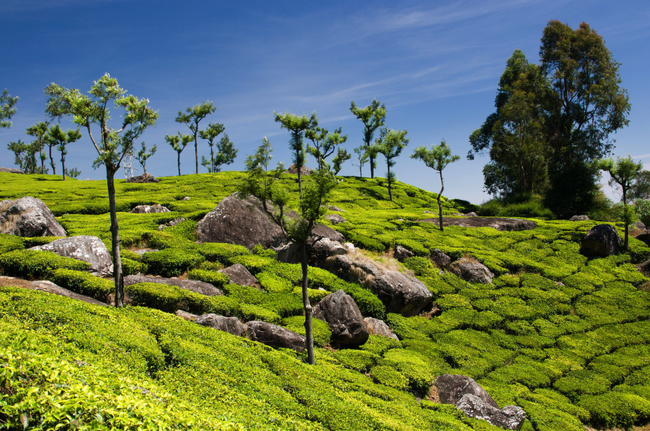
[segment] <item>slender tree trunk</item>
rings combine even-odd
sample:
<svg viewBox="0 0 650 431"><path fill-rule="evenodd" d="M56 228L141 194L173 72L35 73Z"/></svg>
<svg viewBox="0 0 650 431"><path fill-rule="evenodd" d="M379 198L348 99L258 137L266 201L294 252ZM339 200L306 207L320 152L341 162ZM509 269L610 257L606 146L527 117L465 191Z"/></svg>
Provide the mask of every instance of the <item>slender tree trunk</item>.
<svg viewBox="0 0 650 431"><path fill-rule="evenodd" d="M200 173L199 172L198 152L198 143L197 132L195 132L195 137L194 135L195 141L195 152L196 170L196 174ZM198 132L198 123L196 129Z"/></svg>
<svg viewBox="0 0 650 431"><path fill-rule="evenodd" d="M115 190L114 181L115 169L110 169L107 165L106 169L107 173L107 182L109 198L110 211L112 242L112 247L115 283L115 307L122 307L124 302L124 288L120 254L119 237L119 230L116 212Z"/></svg>
<svg viewBox="0 0 650 431"><path fill-rule="evenodd" d="M43 174L45 173L44 164L45 158L43 157L39 157L41 158L41 173ZM43 154L42 150L42 146L41 149L39 151L39 156L41 156ZM35 168L36 170L36 167Z"/></svg>
<svg viewBox="0 0 650 431"><path fill-rule="evenodd" d="M61 163L62 161L63 178L64 182L66 179L65 162L65 157L62 153Z"/></svg>
<svg viewBox="0 0 650 431"><path fill-rule="evenodd" d="M388 182L388 186L389 198L392 203L393 200L391 186L391 179L390 166L388 166L388 174L387 172L388 179L387 177Z"/></svg>
<svg viewBox="0 0 650 431"><path fill-rule="evenodd" d="M178 175L181 176L181 159L180 161L181 154L182 153L178 152L177 165L178 163Z"/></svg>
<svg viewBox="0 0 650 431"><path fill-rule="evenodd" d="M627 191L625 187L623 187L623 192L624 214L624 222L625 226L624 235L624 250L626 251L628 250L629 240L629 235L628 216L627 218L628 212L626 194Z"/></svg>
<svg viewBox="0 0 650 431"><path fill-rule="evenodd" d="M441 182L441 189L439 193L437 198L438 202L439 212L439 218L440 230L442 231L444 230L443 223L443 217L441 201L442 194L444 190L444 183L442 173L442 169L440 172L439 170Z"/></svg>
<svg viewBox="0 0 650 431"><path fill-rule="evenodd" d="M51 166L53 170L53 175L56 175L55 162L54 164L52 153L52 146L49 146L49 155L51 163Z"/></svg>
<svg viewBox="0 0 650 431"><path fill-rule="evenodd" d="M209 147L211 148L211 173L214 173L215 171L215 162L214 155L213 146Z"/></svg>
<svg viewBox="0 0 650 431"><path fill-rule="evenodd" d="M374 164L375 162L374 157L373 155L369 155L370 169L370 178L373 179L374 179ZM370 147L370 143L365 144L369 147Z"/></svg>
<svg viewBox="0 0 650 431"><path fill-rule="evenodd" d="M302 270L302 291L305 314L305 323L304 323L306 334L306 347L308 355L308 364L315 364L313 341L313 337L312 314L313 314L308 295L308 267L306 247L306 242L302 242L301 246L302 250L301 266Z"/></svg>

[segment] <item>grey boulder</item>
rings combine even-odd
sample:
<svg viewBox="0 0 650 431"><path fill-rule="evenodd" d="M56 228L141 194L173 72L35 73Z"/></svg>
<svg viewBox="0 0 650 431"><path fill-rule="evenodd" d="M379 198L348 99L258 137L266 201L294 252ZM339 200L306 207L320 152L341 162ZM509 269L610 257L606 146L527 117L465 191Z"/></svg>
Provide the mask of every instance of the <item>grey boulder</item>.
<svg viewBox="0 0 650 431"><path fill-rule="evenodd" d="M300 353L304 351L305 347L305 337L287 329L267 322L259 321L249 321L245 325L248 330L249 337L254 341L257 341L270 346L288 348L292 349Z"/></svg>
<svg viewBox="0 0 650 431"><path fill-rule="evenodd" d="M346 221L341 215L337 214L327 214L324 218L328 220L333 224L335 225L341 223L345 223Z"/></svg>
<svg viewBox="0 0 650 431"><path fill-rule="evenodd" d="M10 168L0 167L0 172L11 173L24 174L24 171L20 169L14 168Z"/></svg>
<svg viewBox="0 0 650 431"><path fill-rule="evenodd" d="M340 290L323 298L315 308L313 316L318 319L327 322L333 332L331 338L332 342L347 346L358 346L364 344L367 340L369 336L368 330L360 311L356 303L352 297Z"/></svg>
<svg viewBox="0 0 650 431"><path fill-rule="evenodd" d="M43 280L39 280L37 281L33 281L30 286L31 289L45 292L83 301L92 304L102 306L106 306L109 305L96 299L88 296L82 295L67 289L59 286L49 281Z"/></svg>
<svg viewBox="0 0 650 431"><path fill-rule="evenodd" d="M370 283L370 288L379 298L385 306L387 313L398 313L406 317L414 316L418 314L432 302L433 298L432 294L426 286L419 280L396 271L389 271L384 274L374 278Z"/></svg>
<svg viewBox="0 0 650 431"><path fill-rule="evenodd" d="M484 265L478 262L468 258L462 258L452 263L449 267L449 271L471 283L491 284L494 274Z"/></svg>
<svg viewBox="0 0 650 431"><path fill-rule="evenodd" d="M229 333L236 336L242 336L245 334L246 330L245 326L235 317L226 317L211 313L207 314L204 314L198 317L195 321L195 323Z"/></svg>
<svg viewBox="0 0 650 431"><path fill-rule="evenodd" d="M568 220L571 221L586 221L590 220L588 216L586 215L574 215Z"/></svg>
<svg viewBox="0 0 650 431"><path fill-rule="evenodd" d="M605 257L616 254L618 251L621 243L621 239L617 231L613 226L606 224L601 224L595 226L589 230L583 239L581 244L580 253L588 257Z"/></svg>
<svg viewBox="0 0 650 431"><path fill-rule="evenodd" d="M219 272L229 276L230 278L230 283L232 283L244 286L258 286L258 280L243 265L239 264L235 264L233 265L218 271Z"/></svg>
<svg viewBox="0 0 650 431"><path fill-rule="evenodd" d="M154 213L161 213L170 212L169 209L159 204L153 205L139 205L133 208L129 213L147 214Z"/></svg>
<svg viewBox="0 0 650 431"><path fill-rule="evenodd" d="M7 207L7 202L3 200L6 210L0 214L0 233L15 235L23 237L56 236L66 236L66 232L63 228L57 221L54 215L45 204L44 202L39 199L28 196L19 199L13 202Z"/></svg>
<svg viewBox="0 0 650 431"><path fill-rule="evenodd" d="M180 279L159 277L150 277L138 275L131 275L124 277L124 285L128 286L139 283L153 283L177 286L182 289L208 296L219 296L224 295L222 291L211 284L197 280Z"/></svg>
<svg viewBox="0 0 650 431"><path fill-rule="evenodd" d="M450 257L439 249L434 249L431 253L430 258L434 264L435 263L439 268L446 268L451 262L452 261Z"/></svg>
<svg viewBox="0 0 650 431"><path fill-rule="evenodd" d="M89 263L91 268L91 272L98 276L102 277L113 274L113 264L111 255L103 242L100 238L93 236L75 236L56 240L44 245L30 248L34 250L50 251L62 256L72 258Z"/></svg>
<svg viewBox="0 0 650 431"><path fill-rule="evenodd" d="M407 249L400 245L398 245L395 249L394 256L398 261L402 262L408 258L412 257L415 255L411 251Z"/></svg>
<svg viewBox="0 0 650 431"><path fill-rule="evenodd" d="M647 245L650 246L650 231L646 230L643 231L643 232L636 236L636 240L637 239L643 242Z"/></svg>
<svg viewBox="0 0 650 431"><path fill-rule="evenodd" d="M370 335L377 335L395 339L395 340L400 341L396 334L393 333L385 322L379 319L368 317L364 319L367 328Z"/></svg>
<svg viewBox="0 0 650 431"><path fill-rule="evenodd" d="M198 239L202 242L209 242L226 243L242 245L252 250L255 245L260 244L265 248L276 247L285 242L286 237L279 226L274 223L263 209L257 198L250 196L242 200L238 199L235 193L221 200L216 208L206 215L197 225Z"/></svg>

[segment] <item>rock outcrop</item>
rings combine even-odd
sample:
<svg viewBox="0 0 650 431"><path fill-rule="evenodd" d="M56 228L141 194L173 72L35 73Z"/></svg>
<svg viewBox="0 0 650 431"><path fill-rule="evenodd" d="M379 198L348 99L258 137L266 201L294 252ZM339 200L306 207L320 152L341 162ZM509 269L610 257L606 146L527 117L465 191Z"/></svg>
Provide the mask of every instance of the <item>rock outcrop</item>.
<svg viewBox="0 0 650 431"><path fill-rule="evenodd" d="M418 314L433 301L433 296L427 287L419 280L396 271L389 271L374 278L370 283L371 290L375 293L385 306L387 313L398 313L406 317L414 316Z"/></svg>
<svg viewBox="0 0 650 431"><path fill-rule="evenodd" d="M300 170L301 176L307 176L311 174L312 170L308 167L303 165ZM296 165L294 164L289 167L286 172L290 174L298 175L298 170Z"/></svg>
<svg viewBox="0 0 650 431"><path fill-rule="evenodd" d="M618 251L622 241L617 231L613 226L606 224L601 224L595 226L589 230L583 239L581 244L580 253L588 257L606 257L618 253Z"/></svg>
<svg viewBox="0 0 650 431"><path fill-rule="evenodd" d="M43 280L33 281L30 286L30 289L37 290L62 296L83 301L91 304L103 306L109 305L91 297L85 296L69 290L65 288L59 286L49 281Z"/></svg>
<svg viewBox="0 0 650 431"><path fill-rule="evenodd" d="M208 296L219 296L224 295L222 291L211 284L196 280L179 279L159 277L150 277L138 275L131 275L124 277L124 285L129 286L138 283L155 283L175 286L193 292Z"/></svg>
<svg viewBox="0 0 650 431"><path fill-rule="evenodd" d="M299 352L304 352L306 342L305 337L287 329L267 322L259 321L251 321L244 324L248 330L249 337L254 341L257 341L269 346L278 347L289 348Z"/></svg>
<svg viewBox="0 0 650 431"><path fill-rule="evenodd" d="M529 220L514 219L508 218L486 217L471 217L459 218L443 217L443 226L445 227L455 225L453 226L468 227L491 227L500 231L518 231L535 229L537 226L536 222ZM431 218L427 219L418 220L418 222L428 222L439 226L439 218ZM464 217L462 214L459 215Z"/></svg>
<svg viewBox="0 0 650 431"><path fill-rule="evenodd" d="M335 225L341 223L345 223L346 221L341 215L337 214L326 214L324 218L328 220L333 224Z"/></svg>
<svg viewBox="0 0 650 431"><path fill-rule="evenodd" d="M276 247L283 243L287 240L280 227L275 224L264 211L258 200L251 196L243 200L238 199L235 193L221 200L216 208L205 216L197 225L198 239L202 242L209 242L228 243L242 245L252 250L255 245L260 244L265 248Z"/></svg>
<svg viewBox="0 0 650 431"><path fill-rule="evenodd" d="M349 253L349 249L336 240L315 235L308 239L306 246L308 261L312 266L323 266L327 258L331 256L343 255ZM295 243L289 243L275 249L276 253L276 259L281 262L286 263L300 263L302 251L301 246Z"/></svg>
<svg viewBox="0 0 650 431"><path fill-rule="evenodd" d="M236 336L242 336L245 334L246 330L245 326L235 317L226 317L211 313L207 314L204 314L198 317L195 321L195 323L229 333Z"/></svg>
<svg viewBox="0 0 650 431"><path fill-rule="evenodd" d="M367 328L370 335L377 335L395 339L395 340L400 341L396 334L392 332L386 323L382 320L370 317L364 319Z"/></svg>
<svg viewBox="0 0 650 431"><path fill-rule="evenodd" d="M637 239L644 242L646 245L650 246L650 231L646 230L644 230L644 231L637 235L636 238Z"/></svg>
<svg viewBox="0 0 650 431"><path fill-rule="evenodd" d="M526 417L526 413L520 407L514 406L506 406L502 410L489 394L475 381L468 376L444 374L436 378L433 386L441 403L454 405L469 417L485 420L491 424L509 430L519 430L521 427Z"/></svg>
<svg viewBox="0 0 650 431"><path fill-rule="evenodd" d="M152 213L161 213L170 212L169 209L159 204L153 205L139 205L133 208L129 213L147 214Z"/></svg>
<svg viewBox="0 0 650 431"><path fill-rule="evenodd" d="M182 310L176 310L175 315L187 321L194 322L199 316L195 314Z"/></svg>
<svg viewBox="0 0 650 431"><path fill-rule="evenodd" d="M233 265L218 271L229 276L230 278L230 283L239 284L237 285L255 287L259 285L257 278L250 273L247 268L240 264L235 264Z"/></svg>
<svg viewBox="0 0 650 431"><path fill-rule="evenodd" d="M17 200L8 205L8 202L3 201L6 208L0 215L0 233L15 235L23 237L54 236L66 236L66 232L63 228L57 221L54 215L45 204L44 202L39 199L28 196Z"/></svg>
<svg viewBox="0 0 650 431"><path fill-rule="evenodd" d="M148 173L145 173L141 175L128 178L124 181L127 183L158 183L160 180L157 179L152 175Z"/></svg>
<svg viewBox="0 0 650 431"><path fill-rule="evenodd" d="M474 260L467 258L462 258L456 261L455 261L449 265L449 271L471 283L491 284L494 274L484 265Z"/></svg>
<svg viewBox="0 0 650 431"><path fill-rule="evenodd" d="M327 208L331 211L345 212L346 211L336 206L332 205L331 205Z"/></svg>
<svg viewBox="0 0 650 431"><path fill-rule="evenodd" d="M111 275L113 272L113 265L112 258L106 246L100 238L93 236L75 236L56 240L44 245L33 247L30 249L35 250L51 251L61 256L72 258L89 263L91 268L91 272L100 277Z"/></svg>
<svg viewBox="0 0 650 431"><path fill-rule="evenodd" d="M24 171L20 169L14 168L10 168L0 167L0 172L10 173L23 174L24 174Z"/></svg>
<svg viewBox="0 0 650 431"><path fill-rule="evenodd" d="M574 215L568 220L571 221L586 221L590 220L588 216L586 215Z"/></svg>
<svg viewBox="0 0 650 431"><path fill-rule="evenodd" d="M451 257L446 254L440 250L438 249L434 249L431 253L430 258L432 262L436 264L439 268L445 268L450 264L452 260Z"/></svg>
<svg viewBox="0 0 650 431"><path fill-rule="evenodd" d="M369 334L363 317L356 303L352 297L340 290L323 298L315 308L313 316L328 323L332 331L331 341L344 346L358 346L363 344L367 341Z"/></svg>
<svg viewBox="0 0 650 431"><path fill-rule="evenodd" d="M400 245L398 245L395 249L394 256L398 261L402 262L408 258L412 257L415 255L411 251L407 249Z"/></svg>

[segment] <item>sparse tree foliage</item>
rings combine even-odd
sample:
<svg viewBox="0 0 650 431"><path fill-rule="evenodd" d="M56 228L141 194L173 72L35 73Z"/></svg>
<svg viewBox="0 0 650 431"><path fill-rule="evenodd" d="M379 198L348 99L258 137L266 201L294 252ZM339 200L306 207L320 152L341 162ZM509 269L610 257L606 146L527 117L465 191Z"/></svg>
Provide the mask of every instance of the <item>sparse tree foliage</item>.
<svg viewBox="0 0 650 431"><path fill-rule="evenodd" d="M302 285L302 292L305 314L306 348L310 365L315 363L313 341L312 318L312 309L307 291L309 280L306 247L307 240L311 235L313 228L326 213L328 199L337 182L331 171L324 169L319 169L312 174L306 182L304 194L300 196L300 209L298 217L288 217L288 211L289 192L279 184L279 180L284 170L284 166L279 162L276 169L269 171L269 166L272 155L272 145L265 137L262 144L258 149L255 154L247 156L245 164L248 174L245 180L238 186L238 194L241 199L251 195L257 198L268 215L283 231L289 240L297 244L301 251Z"/></svg>
<svg viewBox="0 0 650 431"><path fill-rule="evenodd" d="M338 146L346 142L347 140L347 135L342 135L342 127L337 128L334 132L329 133L328 130L320 127L316 127L305 131L305 137L312 141L313 145L307 145L307 151L317 159L318 163L318 168L321 169L325 167L326 159L334 153Z"/></svg>
<svg viewBox="0 0 650 431"><path fill-rule="evenodd" d="M200 121L216 111L217 107L214 106L213 102L207 101L195 106L186 108L186 112L179 111L175 121L179 123L184 123L192 132L195 145L195 154L196 168L195 173L198 174L199 172L198 144L199 126Z"/></svg>
<svg viewBox="0 0 650 431"><path fill-rule="evenodd" d="M192 140L192 136L187 134L183 135L179 131L177 135L166 135L165 140L177 153L177 159L178 175L181 176L181 153L185 148Z"/></svg>
<svg viewBox="0 0 650 431"><path fill-rule="evenodd" d="M71 169L66 168L65 171L65 172L67 176L72 178L76 178L80 175L81 171L79 170L76 167Z"/></svg>
<svg viewBox="0 0 650 431"><path fill-rule="evenodd" d="M204 157L203 156L201 164L207 168L209 173L221 172L221 165L227 165L233 163L237 155L238 151L226 133L216 144L215 139L226 129L221 123L214 124L210 123L206 129L199 132L199 136L203 139L207 140L210 147L210 158L209 160ZM216 145L216 156L214 150L215 144Z"/></svg>
<svg viewBox="0 0 650 431"><path fill-rule="evenodd" d="M332 160L333 165L332 168L334 175L338 175L342 168L342 164L348 160L352 158L351 154L347 150L342 148L338 148L336 156Z"/></svg>
<svg viewBox="0 0 650 431"><path fill-rule="evenodd" d="M16 95L15 97L10 96L7 89L5 89L0 96L0 128L10 128L12 124L11 120L12 116L16 113L17 109L14 107L19 99Z"/></svg>
<svg viewBox="0 0 650 431"><path fill-rule="evenodd" d="M359 177L362 178L363 176L362 169L364 165L368 162L369 158L368 152L366 151L366 147L362 145L362 146L354 148L354 150L353 150L357 156L357 158L358 164L353 164L353 166L357 166L359 169Z"/></svg>
<svg viewBox="0 0 650 431"><path fill-rule="evenodd" d="M28 128L26 133L31 136L33 136L37 139L30 145L34 146L34 153L38 151L41 161L41 173L45 173L45 161L46 157L44 152L44 148L48 141L47 137L48 133L48 128L50 123L46 121L41 121L36 123ZM50 157L51 165L54 166L53 158L51 152L52 147L50 145ZM55 171L52 172L55 174Z"/></svg>
<svg viewBox="0 0 650 431"><path fill-rule="evenodd" d="M443 171L447 165L460 159L460 157L456 155L451 156L451 149L443 138L440 145L436 145L429 148L422 146L417 147L411 156L411 158L421 160L428 167L438 172L440 177L441 185L441 189L437 197L439 213L439 222L440 230L443 231L443 216L441 200L444 189Z"/></svg>
<svg viewBox="0 0 650 431"><path fill-rule="evenodd" d="M52 83L44 90L48 99L45 111L53 118L71 115L76 123L87 129L88 135L98 155L92 167L104 165L106 171L110 210L112 242L112 252L115 282L115 307L122 307L124 298L123 278L120 254L119 231L116 209L114 177L125 155L132 153L134 140L140 137L147 128L155 124L159 114L148 106L149 101L130 95L118 85L118 80L106 74L91 86L88 96L75 89L68 89ZM114 104L115 108L124 110L121 127L117 130L109 126L110 112L109 104ZM98 126L99 134L97 140L92 132L92 125Z"/></svg>
<svg viewBox="0 0 650 431"><path fill-rule="evenodd" d="M630 190L630 200L650 200L650 171L644 170L640 172L638 177L636 181L633 185Z"/></svg>
<svg viewBox="0 0 650 431"><path fill-rule="evenodd" d="M387 176L389 197L391 201L393 201L392 190L392 184L396 179L394 172L391 172L391 169L396 163L395 159L400 155L402 151L407 145L410 140L406 137L407 131L394 130L383 127L380 132L380 136L376 141L373 147L376 152L382 154L386 158L387 168Z"/></svg>
<svg viewBox="0 0 650 431"><path fill-rule="evenodd" d="M611 177L609 181L609 186L619 185L622 193L623 210L623 219L625 227L624 249L628 250L629 225L634 221L634 209L628 205L628 193L634 185L639 177L644 165L640 162L635 163L629 154L626 158L618 157L615 161L611 158L602 160L597 164L599 168L609 173Z"/></svg>
<svg viewBox="0 0 650 431"><path fill-rule="evenodd" d="M359 108L352 100L350 110L364 125L364 143L367 148L371 147L371 143L374 136L374 132L385 124L386 109L385 105L374 99L371 104L364 108ZM368 153L370 164L371 178L374 178L374 170L376 167L375 155Z"/></svg>
<svg viewBox="0 0 650 431"><path fill-rule="evenodd" d="M15 156L15 160L14 162L21 170L25 171L27 164L26 154L27 150L27 145L21 140L14 142L10 142L8 145L8 149L13 152Z"/></svg>
<svg viewBox="0 0 650 431"><path fill-rule="evenodd" d="M143 173L146 174L146 164L148 159L156 153L157 149L157 145L155 143L148 153L144 140L141 144L141 148L138 152L133 155L143 168Z"/></svg>
<svg viewBox="0 0 650 431"><path fill-rule="evenodd" d="M65 156L67 155L67 150L66 146L71 143L78 141L82 136L81 132L77 128L76 130L70 129L66 132L62 130L59 124L54 125L48 131L46 139L47 143L50 148L54 146L60 151L61 157L63 180L66 179Z"/></svg>
<svg viewBox="0 0 650 431"><path fill-rule="evenodd" d="M301 169L304 165L306 161L304 144L303 140L305 131L311 129L316 129L318 122L315 111L309 118L304 114L300 117L291 113L278 114L274 112L275 117L275 121L280 123L281 127L289 131L291 135L290 142L290 146L293 153L293 162L297 169L298 173L299 194L302 196L302 186Z"/></svg>

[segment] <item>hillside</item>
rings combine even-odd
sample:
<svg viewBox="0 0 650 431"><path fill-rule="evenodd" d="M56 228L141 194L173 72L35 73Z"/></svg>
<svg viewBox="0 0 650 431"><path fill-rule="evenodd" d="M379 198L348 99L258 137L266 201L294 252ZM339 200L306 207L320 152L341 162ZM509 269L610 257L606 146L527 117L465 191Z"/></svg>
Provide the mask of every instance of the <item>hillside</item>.
<svg viewBox="0 0 650 431"><path fill-rule="evenodd" d="M179 308L198 313L210 311L246 320L265 320L301 332L302 306L296 286L300 284L300 264L278 263L268 251L250 252L242 247L196 245L195 223L233 192L242 172L166 177L156 184L116 183L121 242L124 249L154 248L166 253L168 263L186 276L211 281L227 294L208 300L176 290L145 285L131 291L134 305L119 310L16 287L0 287L0 428L9 429L124 429L171 429L498 430L486 422L467 418L452 405L437 404L428 399L432 379L443 373L470 375L501 405L520 405L528 414L522 430L576 430L644 425L650 422L650 282L634 266L650 259L650 247L631 237L629 253L589 260L579 253L581 239L596 222L536 220L536 229L504 232L488 227L471 228L448 225L442 233L434 223L420 221L437 212L436 195L402 183L395 184L391 203L383 179L343 178L330 203L342 209L346 222L331 226L377 263L417 276L434 295L435 307L413 318L387 312L377 297L363 286L343 280L320 268L310 268L310 296L316 301L324 296L318 287L330 292L342 289L354 297L364 315L385 320L401 341L373 335L358 349L335 349L329 346L329 327L315 323L316 366L305 365L303 354L274 348L182 320L170 313ZM0 201L29 195L44 200L70 236L95 234L111 249L106 182L66 180L46 175L0 174ZM49 279L86 295L104 298L110 291L110 281L90 278L66 258L36 259L24 249L52 239L0 236L0 270L4 275L30 279ZM495 276L490 284L469 283L449 272L441 273L428 256L437 248L455 260L469 256L485 264ZM239 262L259 279L265 291L224 283L214 270ZM126 271L161 274L151 259L125 251L123 258ZM129 214L136 205L160 203L168 208L169 214ZM472 210L467 202L444 200L445 217ZM391 256L399 244L415 254L401 264ZM159 226L181 217L187 221L159 231ZM291 175L282 180L293 190L298 190Z"/></svg>

